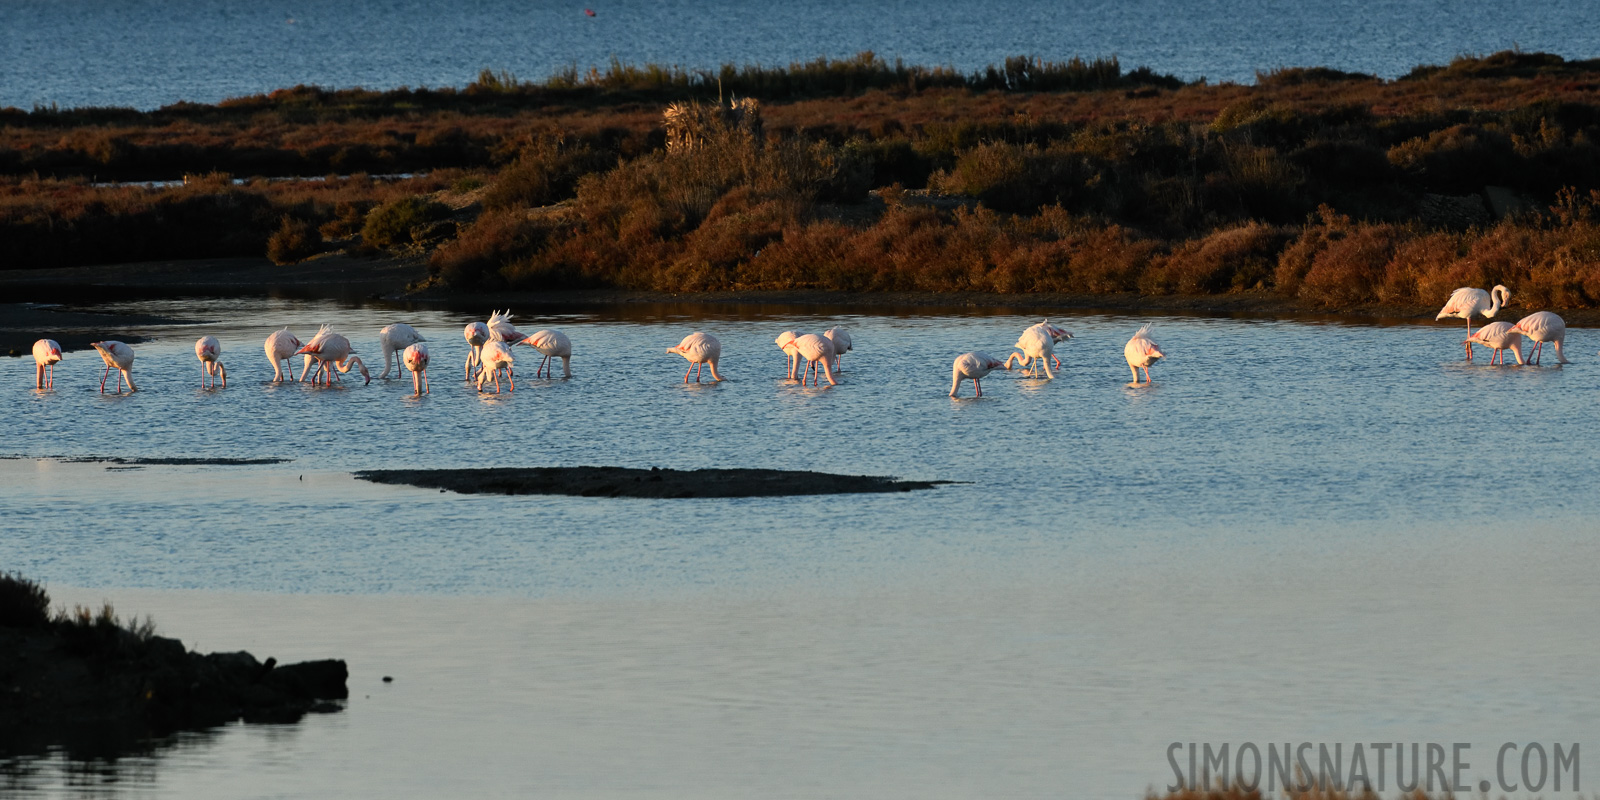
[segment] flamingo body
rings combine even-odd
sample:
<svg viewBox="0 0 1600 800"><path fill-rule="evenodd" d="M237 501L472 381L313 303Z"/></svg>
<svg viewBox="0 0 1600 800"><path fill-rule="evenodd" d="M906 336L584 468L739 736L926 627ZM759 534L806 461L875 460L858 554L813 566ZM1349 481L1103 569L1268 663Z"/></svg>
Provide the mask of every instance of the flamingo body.
<svg viewBox="0 0 1600 800"><path fill-rule="evenodd" d="M807 334L794 339L793 345L801 358L805 359L806 365L805 370L801 375L801 382L804 387L809 376L819 386L821 376L826 376L831 385L838 385L833 376L832 363L837 355L833 340L823 335ZM814 368L815 376L811 377Z"/></svg>
<svg viewBox="0 0 1600 800"><path fill-rule="evenodd" d="M413 377L415 397L428 393L427 378L426 372L429 361L429 352L425 343L417 342L406 347L402 352L399 360L404 367L412 373Z"/></svg>
<svg viewBox="0 0 1600 800"><path fill-rule="evenodd" d="M1553 343L1559 364L1567 364L1571 363L1564 355L1563 349L1566 327L1561 317L1549 311L1540 311L1521 319L1512 329L1536 344L1531 358L1534 365L1538 365L1544 342Z"/></svg>
<svg viewBox="0 0 1600 800"><path fill-rule="evenodd" d="M686 337L676 346L667 350L667 354L677 354L683 356L691 366L686 370L683 382L687 384L690 371L695 373L696 383L700 382L700 371L703 366L708 367L714 382L719 382L723 380L717 372L717 368L721 352L720 342L715 336L701 332L695 332Z"/></svg>
<svg viewBox="0 0 1600 800"><path fill-rule="evenodd" d="M1165 355L1150 336L1151 325L1147 324L1137 331L1125 346L1124 354L1133 374L1133 384L1139 384L1138 370L1142 368L1145 373L1145 383L1151 382L1148 368Z"/></svg>
<svg viewBox="0 0 1600 800"><path fill-rule="evenodd" d="M1502 364L1504 351L1511 350L1515 355L1519 366L1524 363L1521 345L1523 337L1510 322L1500 321L1484 325L1465 341L1468 347L1475 344L1487 346L1493 351L1490 364L1494 365L1497 361Z"/></svg>
<svg viewBox="0 0 1600 800"><path fill-rule="evenodd" d="M195 353L200 363L202 371L201 389L207 388L208 378L212 388L216 388L219 377L222 387L226 387L226 371L220 359L221 348L219 340L215 336L206 335L197 340L195 344Z"/></svg>
<svg viewBox="0 0 1600 800"><path fill-rule="evenodd" d="M500 394L500 374L506 373L509 384L509 390L514 392L514 377L510 371L515 361L509 345L497 338L493 338L485 342L480 352L481 367L478 373L477 382L478 391L482 392L485 383L492 378L495 384L495 393Z"/></svg>
<svg viewBox="0 0 1600 800"><path fill-rule="evenodd" d="M840 359L843 354L852 350L852 341L848 330L841 326L835 326L821 334L833 344L835 352L832 362L833 369L841 372Z"/></svg>
<svg viewBox="0 0 1600 800"><path fill-rule="evenodd" d="M36 363L36 389L53 389L53 377L54 365L62 360L62 349L58 342L50 339L40 339L33 344L32 353Z"/></svg>
<svg viewBox="0 0 1600 800"><path fill-rule="evenodd" d="M797 331L788 330L783 332L775 339L775 343L784 353L786 357L786 376L788 380L795 380L799 369L800 355L794 344L795 340L801 336Z"/></svg>
<svg viewBox="0 0 1600 800"><path fill-rule="evenodd" d="M959 383L966 378L972 380L977 398L982 396L980 380L996 369L1005 368L1005 363L981 351L972 351L959 356L953 361L951 394L952 398L958 397Z"/></svg>
<svg viewBox="0 0 1600 800"><path fill-rule="evenodd" d="M553 379L553 358L561 358L565 378L571 378L570 361L572 353L571 343L568 337L560 331L552 330L540 330L522 340L522 344L528 345L542 354L543 359L536 373L537 378L542 372Z"/></svg>
<svg viewBox="0 0 1600 800"><path fill-rule="evenodd" d="M405 323L394 323L381 329L379 333L380 350L384 359L384 372L378 377L388 379L391 368L395 369L397 376L401 367L398 356L404 349L413 344L426 341L413 327Z"/></svg>
<svg viewBox="0 0 1600 800"><path fill-rule="evenodd" d="M481 368L480 350L483 344L490 339L490 330L484 322L473 322L466 325L463 332L464 337L471 348L466 361L466 380L472 380L474 368Z"/></svg>
<svg viewBox="0 0 1600 800"><path fill-rule="evenodd" d="M365 381L364 385L370 384L371 376L359 357L354 355L355 351L349 339L334 332L330 326L323 325L314 339L302 347L296 354L307 355L318 364L317 375L325 385L330 385L337 377L339 373L347 373L354 368L358 368ZM304 373L300 378L304 380Z"/></svg>
<svg viewBox="0 0 1600 800"><path fill-rule="evenodd" d="M1054 355L1054 337L1048 325L1042 324L1026 328L1013 347L1023 352L1010 354L1005 362L1005 368L1009 370L1013 362L1021 362L1023 366L1031 368L1036 359L1046 377L1053 380L1055 376L1051 370L1049 361Z"/></svg>
<svg viewBox="0 0 1600 800"><path fill-rule="evenodd" d="M1445 305L1437 315L1436 320L1448 318L1460 318L1466 320L1468 340L1472 338L1471 320L1474 315L1492 319L1510 298L1509 290L1504 285L1497 285L1488 292L1472 287L1458 288L1453 292ZM1471 361L1473 356L1471 344L1466 344L1466 359Z"/></svg>
<svg viewBox="0 0 1600 800"><path fill-rule="evenodd" d="M264 349L269 361L273 364L274 374L273 382L278 383L284 380L285 370L281 367L286 363L290 364L287 371L290 381L294 380L292 369L292 358L303 345L290 331L288 327L270 333L264 344ZM308 356L306 363L308 368L312 360Z"/></svg>
<svg viewBox="0 0 1600 800"><path fill-rule="evenodd" d="M126 379L130 393L136 392L137 388L131 376L131 369L135 359L134 350L128 345L116 340L107 340L90 344L101 356L105 364L106 370L102 377L101 393L104 393L105 382L114 368L118 373L117 393L120 394L122 382Z"/></svg>

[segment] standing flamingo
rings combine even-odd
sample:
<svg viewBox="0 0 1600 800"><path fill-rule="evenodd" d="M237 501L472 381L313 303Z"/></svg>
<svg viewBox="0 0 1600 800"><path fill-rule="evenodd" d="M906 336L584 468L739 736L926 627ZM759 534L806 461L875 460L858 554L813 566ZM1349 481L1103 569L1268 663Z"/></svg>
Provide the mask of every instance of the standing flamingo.
<svg viewBox="0 0 1600 800"><path fill-rule="evenodd" d="M822 335L833 344L835 354L832 360L832 368L836 371L842 371L840 364L840 359L844 353L852 350L852 341L848 330L841 326L836 326L825 331Z"/></svg>
<svg viewBox="0 0 1600 800"><path fill-rule="evenodd" d="M683 382L687 384L690 371L695 373L696 383L700 382L700 372L702 365L709 366L711 376L716 383L724 380L718 375L717 368L721 351L720 342L714 336L700 332L695 332L686 337L676 347L666 350L667 354L680 354L690 363L690 368L686 370Z"/></svg>
<svg viewBox="0 0 1600 800"><path fill-rule="evenodd" d="M425 343L417 342L406 347L400 357L401 364L413 374L414 390L414 396L420 396L429 392L426 371L429 360L429 353Z"/></svg>
<svg viewBox="0 0 1600 800"><path fill-rule="evenodd" d="M484 385L491 376L495 383L496 394L500 394L500 384L499 379L502 372L506 373L510 391L515 391L514 375L511 371L514 361L510 347L503 341L497 338L492 338L483 344L480 354L481 364L477 379L477 390L482 393Z"/></svg>
<svg viewBox="0 0 1600 800"><path fill-rule="evenodd" d="M1032 327L1041 327L1047 331L1051 337L1053 344L1059 344L1063 341L1073 338L1072 334L1064 329L1050 323L1048 319L1046 319ZM1052 351L1051 359L1056 369L1061 369L1061 362L1059 356Z"/></svg>
<svg viewBox="0 0 1600 800"><path fill-rule="evenodd" d="M365 381L365 385L370 384L371 376L347 338L334 332L330 326L323 325L314 339L302 347L296 354L311 356L318 363L317 376L324 385L330 385L338 377L336 373L347 373L353 368L358 368Z"/></svg>
<svg viewBox="0 0 1600 800"><path fill-rule="evenodd" d="M1493 351L1490 364L1504 364L1503 355L1504 351L1509 349L1515 354L1519 365L1524 363L1521 347L1522 336L1510 322L1500 321L1484 325L1464 342L1469 346L1479 344L1490 347Z"/></svg>
<svg viewBox="0 0 1600 800"><path fill-rule="evenodd" d="M1022 353L1011 353L1003 364L1008 371L1014 361L1021 362L1023 366L1029 368L1030 374L1038 374L1032 366L1036 359L1039 365L1037 369L1042 370L1047 378L1053 380L1055 376L1050 368L1049 360L1054 354L1054 338L1048 326L1035 326L1025 329L1013 347L1022 350Z"/></svg>
<svg viewBox="0 0 1600 800"><path fill-rule="evenodd" d="M786 359L786 380L795 380L799 369L800 355L794 344L795 340L801 336L798 332L790 330L782 332L775 340L775 344L784 352Z"/></svg>
<svg viewBox="0 0 1600 800"><path fill-rule="evenodd" d="M1455 290L1437 316L1437 321L1448 317L1466 319L1468 340L1472 339L1471 318L1476 314L1492 319L1504 305L1509 303L1509 292L1505 286L1496 284L1490 292L1470 287L1459 288ZM1466 358L1470 361L1473 357L1472 344L1466 344Z"/></svg>
<svg viewBox="0 0 1600 800"><path fill-rule="evenodd" d="M292 357L304 345L286 328L270 333L265 341L264 348L266 355L273 364L274 372L273 384L282 382L286 372L291 382L295 379L292 370ZM305 364L308 369L313 360L307 355ZM285 364L289 365L287 370L281 369Z"/></svg>
<svg viewBox="0 0 1600 800"><path fill-rule="evenodd" d="M399 363L399 353L412 344L427 341L413 327L405 323L394 323L381 329L379 333L380 349L384 359L384 370L379 379L388 379L391 367L395 369L397 376L403 365Z"/></svg>
<svg viewBox="0 0 1600 800"><path fill-rule="evenodd" d="M131 370L135 357L133 349L121 341L107 340L90 344L100 353L106 367L100 387L101 393L104 393L104 385L113 368L119 372L116 393L121 394L122 380L126 379L130 393L138 391L131 376Z"/></svg>
<svg viewBox="0 0 1600 800"><path fill-rule="evenodd" d="M820 378L826 375L831 385L838 385L833 375L832 363L837 356L833 340L825 336L814 334L806 334L795 339L793 344L800 356L806 360L806 366L800 377L801 385L805 386L809 376L815 385L820 385Z"/></svg>
<svg viewBox="0 0 1600 800"><path fill-rule="evenodd" d="M202 369L202 378L201 389L207 388L207 379L210 378L211 388L216 388L218 376L221 378L221 387L226 388L226 370L220 359L221 348L218 338L208 335L198 339L195 345L195 352Z"/></svg>
<svg viewBox="0 0 1600 800"><path fill-rule="evenodd" d="M1566 327L1561 317L1549 311L1540 311L1521 319L1512 329L1536 343L1532 357L1532 364L1539 365L1542 345L1547 342L1552 342L1560 365L1572 363L1564 357L1563 348Z"/></svg>
<svg viewBox="0 0 1600 800"><path fill-rule="evenodd" d="M1145 372L1145 383L1151 383L1148 367L1165 356L1158 346L1150 337L1151 324L1147 324L1138 330L1125 346L1124 354L1133 376L1132 386L1140 386L1138 371L1142 367Z"/></svg>
<svg viewBox="0 0 1600 800"><path fill-rule="evenodd" d="M474 368L481 368L480 352L483 345L490 337L490 330L484 322L472 322L465 326L463 334L471 349L466 360L465 370L466 372L465 379L469 381L473 379Z"/></svg>
<svg viewBox="0 0 1600 800"><path fill-rule="evenodd" d="M56 341L49 339L40 339L33 344L32 354L36 362L36 389L53 389L53 379L54 365L62 360L62 348Z"/></svg>
<svg viewBox="0 0 1600 800"><path fill-rule="evenodd" d="M556 330L540 330L522 340L522 344L528 345L541 353L544 357L536 374L536 378L547 371L545 366L549 365L547 376L553 378L553 363L551 359L559 357L562 361L565 378L570 378L571 343L567 336Z"/></svg>
<svg viewBox="0 0 1600 800"><path fill-rule="evenodd" d="M960 355L954 360L952 374L952 385L949 397L957 398L960 382L963 378L972 380L977 397L982 397L980 380L996 369L1003 368L1005 363L981 351L974 351Z"/></svg>

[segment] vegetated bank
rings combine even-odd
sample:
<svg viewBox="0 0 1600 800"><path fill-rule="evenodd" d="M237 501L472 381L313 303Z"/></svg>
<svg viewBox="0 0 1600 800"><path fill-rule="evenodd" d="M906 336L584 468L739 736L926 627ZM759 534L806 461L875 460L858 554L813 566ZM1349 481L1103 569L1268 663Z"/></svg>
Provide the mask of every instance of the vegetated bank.
<svg viewBox="0 0 1600 800"><path fill-rule="evenodd" d="M1186 83L1105 60L1060 62L1020 59L970 75L859 58L771 69L728 67L708 73L620 64L535 84L488 72L460 91L333 92L304 87L207 106L181 105L150 112L105 109L6 112L0 140L0 261L14 268L158 258L262 254L286 263L332 250L408 252L430 264L424 295L599 290L676 293L785 291L1258 297L1303 308L1437 305L1455 286L1507 284L1520 308L1600 307L1600 61L1568 61L1551 54L1506 52L1418 68L1396 81L1314 67L1260 73L1254 85ZM354 170L427 173L388 181L357 174L314 182L235 181L217 174L174 188L95 187L82 176L171 176L182 171Z"/></svg>
<svg viewBox="0 0 1600 800"><path fill-rule="evenodd" d="M72 753L108 755L139 745L140 741L181 730L199 730L235 721L284 723L297 721L307 713L338 711L342 707L330 701L347 698L347 667L342 660L323 660L280 666L270 657L263 663L247 652L201 654L189 651L180 641L155 635L151 620L121 620L111 606L51 611L49 595L40 585L16 575L0 572L0 718L0 754L36 753L57 745Z"/></svg>

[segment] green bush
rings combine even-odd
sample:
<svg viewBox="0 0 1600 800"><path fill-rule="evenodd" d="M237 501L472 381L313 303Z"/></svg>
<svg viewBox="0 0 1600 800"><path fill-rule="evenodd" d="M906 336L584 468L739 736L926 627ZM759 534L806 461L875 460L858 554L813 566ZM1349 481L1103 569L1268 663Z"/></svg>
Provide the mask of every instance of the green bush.
<svg viewBox="0 0 1600 800"><path fill-rule="evenodd" d="M390 247L413 242L412 230L447 217L451 213L448 207L420 196L414 196L393 201L377 207L369 212L361 232L364 244L375 247Z"/></svg>

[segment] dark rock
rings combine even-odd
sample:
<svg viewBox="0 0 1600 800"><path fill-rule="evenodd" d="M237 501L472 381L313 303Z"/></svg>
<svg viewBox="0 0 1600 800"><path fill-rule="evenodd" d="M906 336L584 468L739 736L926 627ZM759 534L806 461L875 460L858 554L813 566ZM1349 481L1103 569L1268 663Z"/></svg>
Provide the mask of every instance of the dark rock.
<svg viewBox="0 0 1600 800"><path fill-rule="evenodd" d="M567 495L584 497L689 498L725 498L897 492L932 488L950 481L910 481L880 476L842 475L816 472L761 469L712 469L684 470L581 466L554 468L502 468L430 470L367 470L354 473L357 478L379 483L407 485L466 493Z"/></svg>

